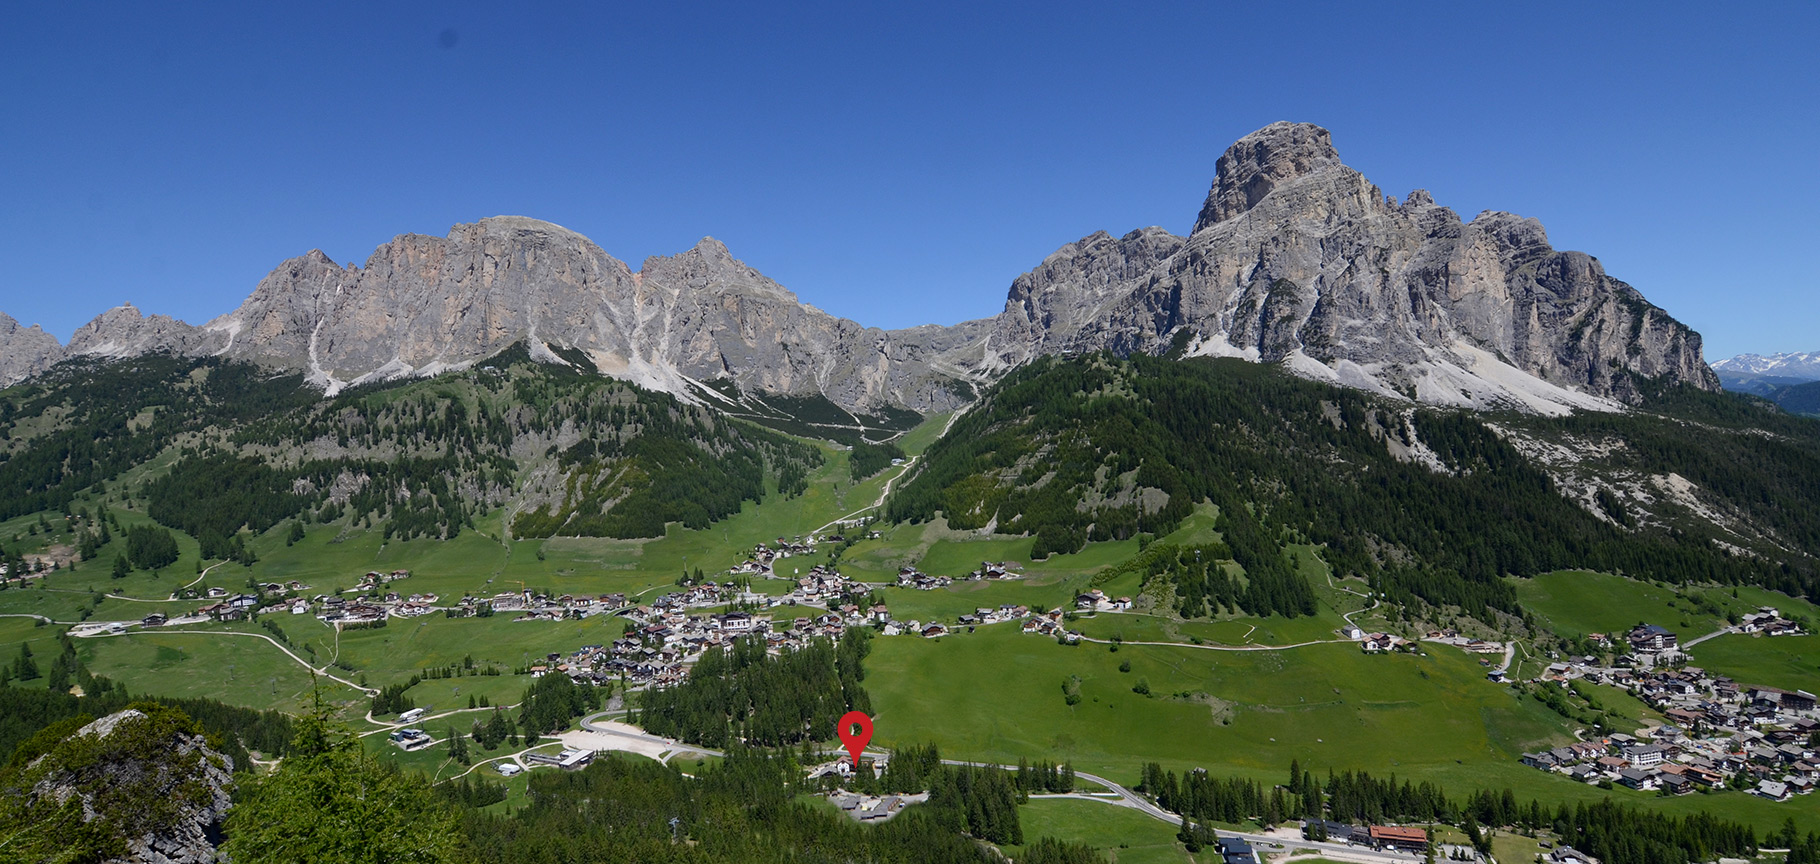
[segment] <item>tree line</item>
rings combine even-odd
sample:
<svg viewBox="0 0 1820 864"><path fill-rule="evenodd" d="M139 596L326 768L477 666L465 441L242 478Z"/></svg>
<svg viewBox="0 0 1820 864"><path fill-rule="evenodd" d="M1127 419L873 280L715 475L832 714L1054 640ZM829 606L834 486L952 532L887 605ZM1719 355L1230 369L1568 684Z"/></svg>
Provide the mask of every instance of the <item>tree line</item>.
<svg viewBox="0 0 1820 864"><path fill-rule="evenodd" d="M1611 864L1692 864L1723 856L1753 858L1759 848L1754 828L1723 820L1702 812L1681 817L1640 810L1605 799L1592 803L1546 805L1534 799L1521 805L1512 790L1480 790L1462 799L1450 798L1438 785L1375 777L1365 772L1329 771L1324 781L1293 761L1287 783L1268 788L1249 778L1215 778L1199 768L1180 776L1153 763L1143 766L1138 790L1150 795L1160 806L1197 822L1238 823L1252 819L1266 826L1299 819L1316 820L1310 831L1320 835L1319 820L1361 825L1381 823L1437 823L1460 826L1470 836L1477 834L1488 848L1480 827L1529 831L1551 830L1561 841Z"/></svg>

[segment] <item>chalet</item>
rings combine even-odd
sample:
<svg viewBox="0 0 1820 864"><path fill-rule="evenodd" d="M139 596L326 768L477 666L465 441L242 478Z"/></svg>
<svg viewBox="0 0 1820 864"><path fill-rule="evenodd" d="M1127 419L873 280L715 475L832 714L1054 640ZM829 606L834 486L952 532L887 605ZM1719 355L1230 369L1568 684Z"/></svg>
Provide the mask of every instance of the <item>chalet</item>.
<svg viewBox="0 0 1820 864"><path fill-rule="evenodd" d="M1691 765L1686 767L1684 774L1690 781L1705 787L1715 789L1724 789L1725 774L1702 766Z"/></svg>
<svg viewBox="0 0 1820 864"><path fill-rule="evenodd" d="M741 612L731 612L723 615L713 616L718 628L723 632L734 633L743 633L748 632L752 629L753 621L751 615Z"/></svg>
<svg viewBox="0 0 1820 864"><path fill-rule="evenodd" d="M881 603L872 606L869 611L869 615L872 620L876 622L883 623L891 620L891 614L887 606Z"/></svg>
<svg viewBox="0 0 1820 864"><path fill-rule="evenodd" d="M159 612L154 612L144 617L141 622L144 627L156 627L165 625L168 620L166 614Z"/></svg>
<svg viewBox="0 0 1820 864"><path fill-rule="evenodd" d="M1391 849L1412 852L1425 852L1428 847L1428 835L1423 829L1394 826L1374 826L1369 827L1368 836L1373 846L1382 849Z"/></svg>
<svg viewBox="0 0 1820 864"><path fill-rule="evenodd" d="M934 623L922 629L921 634L924 638L937 638L948 634L948 629L943 625L939 623Z"/></svg>
<svg viewBox="0 0 1820 864"><path fill-rule="evenodd" d="M1790 797L1790 792L1787 784L1769 780L1763 780L1752 793L1773 801L1787 801Z"/></svg>
<svg viewBox="0 0 1820 864"><path fill-rule="evenodd" d="M1218 851L1224 864L1258 864L1259 858L1248 842L1241 838L1235 837L1219 837L1216 842Z"/></svg>
<svg viewBox="0 0 1820 864"><path fill-rule="evenodd" d="M1626 768L1618 772L1618 779L1624 785L1634 789L1645 791L1657 789L1659 785L1656 774L1635 768Z"/></svg>
<svg viewBox="0 0 1820 864"><path fill-rule="evenodd" d="M216 602L196 609L196 615L205 616L214 621L236 621L243 617L242 611L225 602Z"/></svg>
<svg viewBox="0 0 1820 864"><path fill-rule="evenodd" d="M1084 611L1111 609L1111 600L1099 589L1093 589L1087 592L1077 595L1074 602L1077 609Z"/></svg>
<svg viewBox="0 0 1820 864"><path fill-rule="evenodd" d="M1657 653L1676 649L1678 635L1658 625L1643 624L1632 630L1627 637L1632 650L1641 653Z"/></svg>
<svg viewBox="0 0 1820 864"><path fill-rule="evenodd" d="M1554 769L1561 763L1550 752L1524 753L1521 758L1521 763L1526 766L1546 771Z"/></svg>

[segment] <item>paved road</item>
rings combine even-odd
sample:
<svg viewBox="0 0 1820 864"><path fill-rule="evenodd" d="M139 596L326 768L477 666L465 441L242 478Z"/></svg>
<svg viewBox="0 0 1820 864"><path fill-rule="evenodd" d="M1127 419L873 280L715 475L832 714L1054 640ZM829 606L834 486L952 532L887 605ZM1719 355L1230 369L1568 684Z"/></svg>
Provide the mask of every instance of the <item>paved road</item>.
<svg viewBox="0 0 1820 864"><path fill-rule="evenodd" d="M1720 630L1696 638L1685 643L1680 646L1683 652L1687 649L1709 640L1720 636L1738 632L1736 628L1732 627L1727 627Z"/></svg>

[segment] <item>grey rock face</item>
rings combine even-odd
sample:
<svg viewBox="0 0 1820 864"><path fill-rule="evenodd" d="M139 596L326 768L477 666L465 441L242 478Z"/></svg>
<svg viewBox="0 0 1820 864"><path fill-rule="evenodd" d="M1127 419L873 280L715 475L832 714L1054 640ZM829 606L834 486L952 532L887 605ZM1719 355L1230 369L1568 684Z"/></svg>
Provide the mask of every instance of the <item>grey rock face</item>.
<svg viewBox="0 0 1820 864"><path fill-rule="evenodd" d="M1401 206L1337 158L1326 130L1306 124L1277 123L1243 138L1226 152L1193 234L1185 240L1154 231L1127 235L1115 251L1101 234L1070 245L1014 283L1006 310L993 322L989 363L1070 350L1165 351L1179 334L1191 333L1190 353L1285 363L1298 374L1436 404L1558 413L1575 408L1610 409L1640 401L1639 379L1664 379L1716 391L1719 382L1702 360L1700 336L1603 271L1590 255L1553 250L1537 220L1488 211L1467 222L1418 189ZM1080 249L1101 248L1119 256L1116 268ZM1049 312L1058 309L1093 309L1072 319ZM1041 303L1031 303L1032 288L1049 293Z"/></svg>
<svg viewBox="0 0 1820 864"><path fill-rule="evenodd" d="M155 719L136 709L127 709L89 723L56 748L28 765L21 778L30 783L27 804L50 809L76 804L85 822L101 822L125 844L128 854L121 860L146 864L204 864L218 860L213 840L231 803L232 762L209 747L199 731L173 730L165 715ZM78 748L68 743L80 739L98 742Z"/></svg>
<svg viewBox="0 0 1820 864"><path fill-rule="evenodd" d="M1279 185L1312 173L1340 165L1339 156L1332 146L1329 131L1318 126L1280 121L1246 136L1227 150L1216 163L1216 179L1197 220L1193 233L1250 210Z"/></svg>
<svg viewBox="0 0 1820 864"><path fill-rule="evenodd" d="M729 379L745 389L797 395L822 394L853 411L893 404L926 411L954 408L1007 369L1044 354L1089 350L1162 352L1184 337L1190 353L1284 363L1299 374L1429 403L1556 413L1574 408L1609 410L1641 399L1639 381L1664 380L1717 390L1718 380L1702 360L1700 338L1582 253L1555 251L1536 220L1488 210L1467 222L1418 189L1399 204L1341 161L1326 129L1308 124L1274 122L1227 149L1189 238L1150 227L1116 238L1101 232L1068 244L1013 282L999 316L955 325L884 331L825 314L737 259L711 237L677 256L650 258L635 272L574 231L533 219L505 215L453 227L446 237L404 234L377 249L362 266L336 264L317 250L284 263L267 275L238 309L199 328L124 306L79 329L61 356L125 356L152 351L224 355L301 370L330 392L353 383L460 368L521 340L585 352L599 372L691 398L714 399L696 383ZM0 382L34 373L59 357L49 341L0 325Z"/></svg>
<svg viewBox="0 0 1820 864"><path fill-rule="evenodd" d="M954 406L962 397L944 386L945 377L931 374L925 358L941 334L874 330L818 311L740 261L710 237L678 256L650 258L637 273L577 233L537 219L505 216L457 226L444 238L406 234L379 248L362 267L341 267L317 251L286 262L266 277L239 309L204 325L229 355L305 370L326 388L407 374L428 374L481 360L522 338L586 352L600 372L685 396L697 392L689 382L728 378L747 388L794 394L822 393L850 408L903 403L923 410Z"/></svg>
<svg viewBox="0 0 1820 864"><path fill-rule="evenodd" d="M9 386L43 371L62 359L64 352L62 346L55 337L45 332L36 325L25 327L8 315L0 312L0 387Z"/></svg>
<svg viewBox="0 0 1820 864"><path fill-rule="evenodd" d="M106 311L75 331L66 349L66 356L88 356L108 358L132 357L155 352L167 352L181 354L202 354L217 351L223 342L218 337L182 321L163 315L146 316L129 303Z"/></svg>

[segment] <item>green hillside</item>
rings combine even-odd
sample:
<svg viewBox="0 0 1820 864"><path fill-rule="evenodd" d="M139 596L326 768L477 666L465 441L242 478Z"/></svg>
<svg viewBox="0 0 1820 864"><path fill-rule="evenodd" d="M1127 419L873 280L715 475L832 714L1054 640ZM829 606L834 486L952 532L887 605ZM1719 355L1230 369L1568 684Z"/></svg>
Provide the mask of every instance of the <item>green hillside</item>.
<svg viewBox="0 0 1820 864"><path fill-rule="evenodd" d="M1072 551L1086 542L1168 532L1201 500L1218 506L1222 539L1253 585L1286 580L1283 543L1301 538L1320 545L1337 573L1363 575L1395 599L1458 607L1484 619L1490 610L1516 613L1517 597L1499 577L1581 568L1661 579L1759 584L1798 594L1816 591L1820 532L1820 424L1763 411L1740 398L1675 392L1659 397L1655 410L1614 416L1583 412L1569 418L1497 417L1409 407L1346 389L1300 380L1274 368L1235 360L1094 357L1037 361L1009 375L941 441L889 505L894 521L923 521L942 515L951 526L1035 535L1033 556ZM1570 498L1548 469L1509 441L1505 427L1519 427L1535 441L1601 435L1612 449L1612 469L1686 477L1741 517L1724 530L1657 493L1649 512L1609 492L1598 497L1599 513ZM1730 555L1741 540L1776 556ZM1779 545L1749 539L1751 525L1762 525ZM1255 613L1295 606L1290 604L1254 604Z"/></svg>

